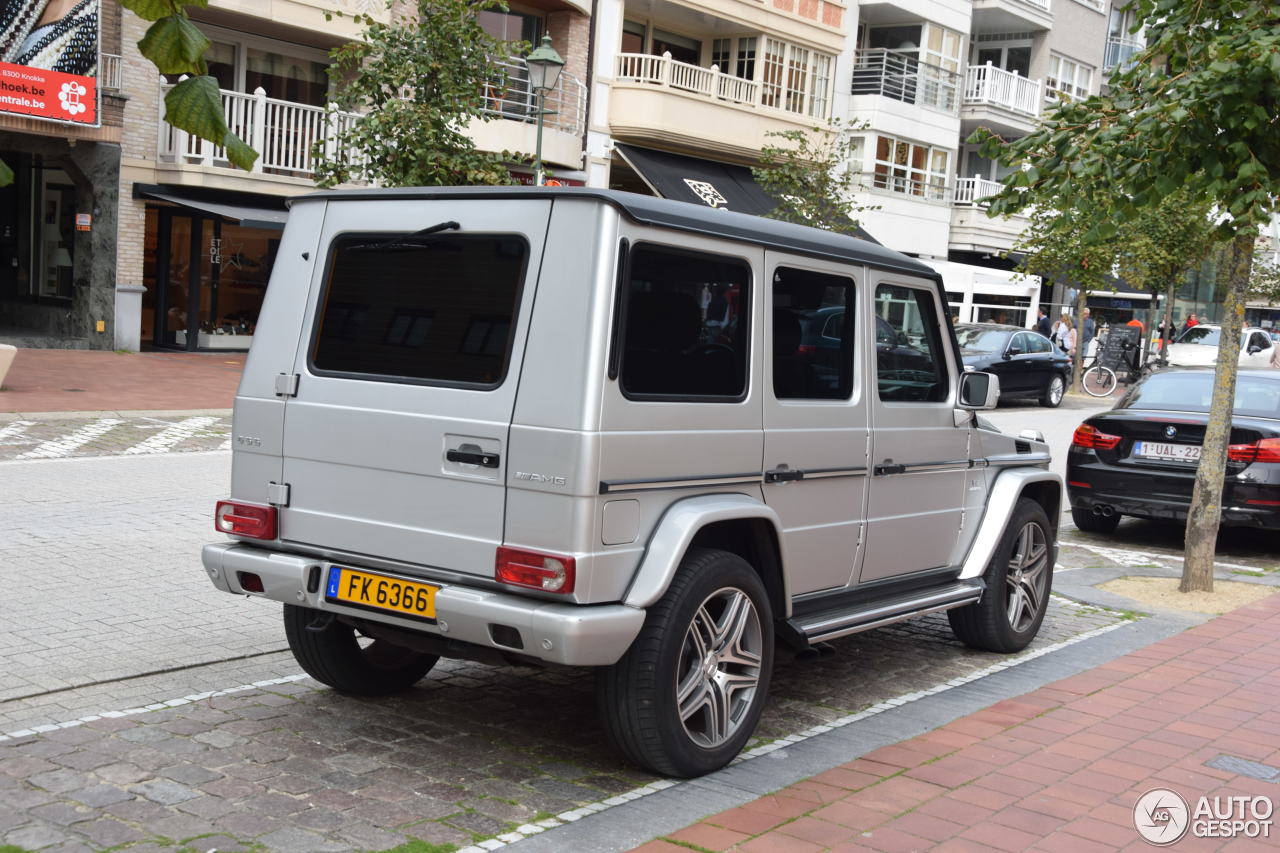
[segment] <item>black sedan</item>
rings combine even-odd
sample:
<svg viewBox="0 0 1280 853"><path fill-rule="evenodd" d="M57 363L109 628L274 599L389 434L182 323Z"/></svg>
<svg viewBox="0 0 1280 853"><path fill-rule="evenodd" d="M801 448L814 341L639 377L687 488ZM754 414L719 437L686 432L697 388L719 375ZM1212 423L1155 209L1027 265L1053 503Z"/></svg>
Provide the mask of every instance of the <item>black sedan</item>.
<svg viewBox="0 0 1280 853"><path fill-rule="evenodd" d="M993 373L999 377L1001 398L1037 396L1042 406L1056 407L1060 404L1069 382L1071 366L1068 355L1038 332L1005 325L989 324L958 324L955 329L966 368Z"/></svg>
<svg viewBox="0 0 1280 853"><path fill-rule="evenodd" d="M1104 533L1113 531L1123 515L1186 521L1207 422L1214 378L1213 369L1170 369L1151 374L1128 390L1112 410L1088 419L1075 431L1067 462L1068 491L1075 525L1085 531ZM1222 524L1280 530L1280 369L1241 369L1238 376L1222 505Z"/></svg>

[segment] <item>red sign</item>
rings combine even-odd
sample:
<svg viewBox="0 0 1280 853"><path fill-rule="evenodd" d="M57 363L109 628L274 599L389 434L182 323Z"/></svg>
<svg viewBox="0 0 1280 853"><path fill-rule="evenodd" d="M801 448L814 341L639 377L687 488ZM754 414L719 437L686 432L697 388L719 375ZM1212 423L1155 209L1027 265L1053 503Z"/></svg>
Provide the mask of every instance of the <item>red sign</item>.
<svg viewBox="0 0 1280 853"><path fill-rule="evenodd" d="M0 112L24 114L36 117L96 126L98 122L97 108L98 104L97 83L95 78L0 62Z"/></svg>

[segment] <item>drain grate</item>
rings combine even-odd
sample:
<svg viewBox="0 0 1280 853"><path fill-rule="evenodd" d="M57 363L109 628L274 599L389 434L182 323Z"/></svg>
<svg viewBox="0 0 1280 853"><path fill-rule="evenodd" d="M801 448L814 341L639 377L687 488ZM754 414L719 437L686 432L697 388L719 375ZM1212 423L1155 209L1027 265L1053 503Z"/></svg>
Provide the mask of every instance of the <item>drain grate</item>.
<svg viewBox="0 0 1280 853"><path fill-rule="evenodd" d="M1267 765L1234 756L1223 754L1205 762L1206 766L1263 781L1274 783L1280 782L1280 769Z"/></svg>

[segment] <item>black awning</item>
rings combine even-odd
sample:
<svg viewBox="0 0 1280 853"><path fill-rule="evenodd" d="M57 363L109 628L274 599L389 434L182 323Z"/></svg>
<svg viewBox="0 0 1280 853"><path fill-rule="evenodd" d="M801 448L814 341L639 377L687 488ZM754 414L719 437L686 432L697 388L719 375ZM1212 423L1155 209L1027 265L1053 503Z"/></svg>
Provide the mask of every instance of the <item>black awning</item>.
<svg viewBox="0 0 1280 853"><path fill-rule="evenodd" d="M776 207L777 202L760 187L747 167L616 143L615 150L650 187L660 197L764 217ZM872 236L859 227L855 236L879 244Z"/></svg>
<svg viewBox="0 0 1280 853"><path fill-rule="evenodd" d="M284 228L288 213L283 207L279 209L229 201L191 197L180 193L174 188L144 185L135 185L135 196L167 202L193 210L218 216L246 227L279 230Z"/></svg>

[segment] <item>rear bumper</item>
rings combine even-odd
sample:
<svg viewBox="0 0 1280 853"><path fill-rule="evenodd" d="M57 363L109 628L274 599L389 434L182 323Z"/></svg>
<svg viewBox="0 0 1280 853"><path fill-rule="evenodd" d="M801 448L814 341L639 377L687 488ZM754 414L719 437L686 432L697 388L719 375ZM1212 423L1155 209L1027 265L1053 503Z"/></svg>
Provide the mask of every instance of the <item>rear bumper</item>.
<svg viewBox="0 0 1280 853"><path fill-rule="evenodd" d="M1191 497L1181 498L1133 495L1132 493L1111 491L1105 487L1096 485L1089 490L1068 486L1071 508L1088 511L1098 506L1109 506L1117 513L1136 517L1186 522ZM1230 526L1251 527L1280 530L1280 507L1256 507L1237 505L1224 501L1221 511L1222 523Z"/></svg>
<svg viewBox="0 0 1280 853"><path fill-rule="evenodd" d="M643 625L646 611L619 604L587 606L546 602L498 592L455 586L442 586L436 597L437 624L433 625L330 603L323 599L323 589L308 593L307 582L311 567L327 565L322 561L230 542L204 545L201 562L215 587L226 592L264 598L386 624L506 652L512 652L553 663L581 666L613 664L625 653ZM495 642L491 626L509 626L519 632L522 648ZM237 572L249 572L260 576L265 591L253 594L240 587Z"/></svg>

